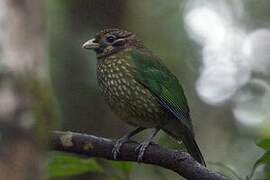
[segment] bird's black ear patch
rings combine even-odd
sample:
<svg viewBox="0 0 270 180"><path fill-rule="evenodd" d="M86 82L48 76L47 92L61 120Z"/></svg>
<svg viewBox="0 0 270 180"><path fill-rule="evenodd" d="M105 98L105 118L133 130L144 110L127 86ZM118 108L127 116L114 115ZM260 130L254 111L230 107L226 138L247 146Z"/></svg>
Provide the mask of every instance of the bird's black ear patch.
<svg viewBox="0 0 270 180"><path fill-rule="evenodd" d="M115 46L123 46L126 42L126 40L124 39L117 39L117 41L116 39L112 45Z"/></svg>

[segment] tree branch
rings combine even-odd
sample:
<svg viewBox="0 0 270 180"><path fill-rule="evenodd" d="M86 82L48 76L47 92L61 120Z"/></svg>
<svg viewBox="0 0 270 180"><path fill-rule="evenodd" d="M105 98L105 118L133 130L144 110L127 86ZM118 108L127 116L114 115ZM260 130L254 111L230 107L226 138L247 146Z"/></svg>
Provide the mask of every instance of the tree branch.
<svg viewBox="0 0 270 180"><path fill-rule="evenodd" d="M155 165L172 170L179 174L187 179L196 180L222 180L229 179L219 174L214 172L213 172L197 163L189 154L183 151L165 149L156 144L151 144L146 151L144 155L142 163ZM114 160L111 152L114 145L115 141L108 139L91 135L69 132L54 131L52 134L51 146L51 150L63 151L87 156L94 157L104 158L110 160ZM135 150L138 145L138 142L128 142L123 145L117 161L137 161L137 154Z"/></svg>

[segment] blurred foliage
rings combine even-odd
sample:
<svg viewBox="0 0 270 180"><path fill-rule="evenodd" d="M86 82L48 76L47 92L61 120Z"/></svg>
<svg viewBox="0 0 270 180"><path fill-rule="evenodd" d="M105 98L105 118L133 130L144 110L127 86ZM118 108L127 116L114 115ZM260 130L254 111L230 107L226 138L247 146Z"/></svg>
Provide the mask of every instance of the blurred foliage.
<svg viewBox="0 0 270 180"><path fill-rule="evenodd" d="M266 150L270 149L270 138L263 138L265 139L261 139L261 140L257 142L257 146L261 147L262 149Z"/></svg>
<svg viewBox="0 0 270 180"><path fill-rule="evenodd" d="M248 179L252 179L252 178L257 167L261 165L269 166L270 164L270 138L268 138L260 140L257 144L258 146L265 150L265 153L257 160L253 166L251 173L247 178ZM270 171L266 171L265 174L265 179L270 179Z"/></svg>
<svg viewBox="0 0 270 180"><path fill-rule="evenodd" d="M96 159L87 159L84 157L82 157L66 153L53 152L49 154L48 169L48 176L51 180L52 179L56 177L72 176L88 172L94 172L99 173L103 171L101 166L94 160Z"/></svg>
<svg viewBox="0 0 270 180"><path fill-rule="evenodd" d="M207 165L208 163L208 168L212 169L214 171L218 172L226 177L227 177L232 180L241 180L243 179L239 176L238 172L225 164L221 162L209 162L208 160Z"/></svg>
<svg viewBox="0 0 270 180"><path fill-rule="evenodd" d="M49 82L46 80L41 81L41 80L29 74L26 75L28 76L22 76L19 78L19 82L23 83L24 87L25 87L24 91L25 91L32 96L32 104L33 114L36 120L35 125L35 129L34 129L36 136L36 138L40 140L38 141L41 143L47 142L48 138L48 133L49 131L58 127L59 123L59 112L57 107L57 103ZM46 144L40 144L43 146Z"/></svg>
<svg viewBox="0 0 270 180"><path fill-rule="evenodd" d="M118 171L118 172L114 173L117 174L113 176L111 180L126 180L130 179L130 175L134 167L134 163L126 162L109 161L109 163L114 169Z"/></svg>

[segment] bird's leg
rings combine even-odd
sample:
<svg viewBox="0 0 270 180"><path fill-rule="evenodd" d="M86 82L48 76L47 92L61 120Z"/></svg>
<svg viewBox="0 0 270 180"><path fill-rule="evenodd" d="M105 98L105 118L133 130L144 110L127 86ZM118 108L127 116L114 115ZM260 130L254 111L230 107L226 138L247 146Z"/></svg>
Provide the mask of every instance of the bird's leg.
<svg viewBox="0 0 270 180"><path fill-rule="evenodd" d="M145 129L146 128L140 127L136 129L125 135L116 141L115 145L114 146L112 152L114 160L115 159L117 159L118 154L119 156L120 150L121 148L124 143L128 142L130 138L137 134Z"/></svg>
<svg viewBox="0 0 270 180"><path fill-rule="evenodd" d="M159 131L160 130L159 128L155 128L154 132L149 136L147 140L143 142L136 148L136 153L138 150L138 156L137 161L140 162L142 161L143 157L145 151L152 141L156 135Z"/></svg>

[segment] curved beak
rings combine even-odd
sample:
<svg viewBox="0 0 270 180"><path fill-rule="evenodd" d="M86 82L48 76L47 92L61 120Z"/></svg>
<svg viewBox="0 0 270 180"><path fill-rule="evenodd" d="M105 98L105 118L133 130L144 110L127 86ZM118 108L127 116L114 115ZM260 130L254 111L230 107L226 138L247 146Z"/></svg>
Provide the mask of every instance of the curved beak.
<svg viewBox="0 0 270 180"><path fill-rule="evenodd" d="M91 39L89 40L82 45L82 48L87 49L93 49L94 50L99 48L101 46L97 43L93 41L95 41L95 39Z"/></svg>

